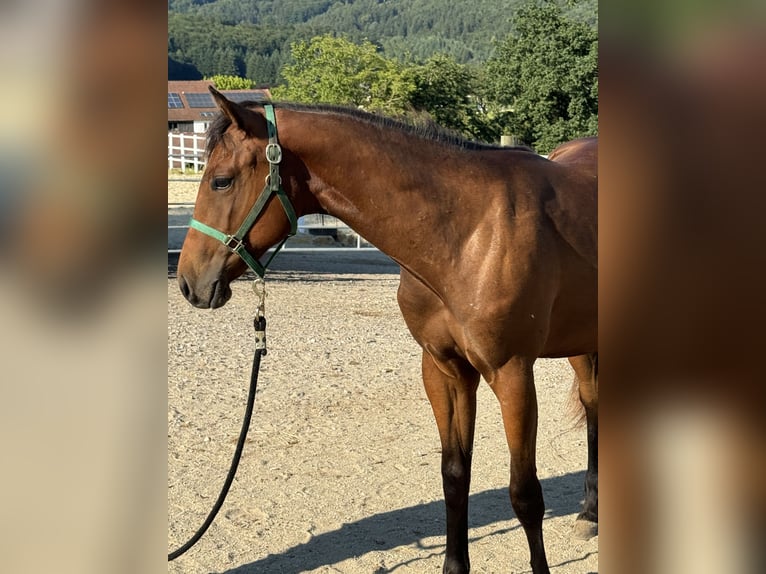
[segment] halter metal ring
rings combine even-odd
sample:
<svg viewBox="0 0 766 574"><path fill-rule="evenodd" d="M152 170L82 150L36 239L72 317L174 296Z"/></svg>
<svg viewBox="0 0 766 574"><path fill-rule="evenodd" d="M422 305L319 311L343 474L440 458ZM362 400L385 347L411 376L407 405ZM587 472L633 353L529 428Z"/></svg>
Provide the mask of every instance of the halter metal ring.
<svg viewBox="0 0 766 574"><path fill-rule="evenodd" d="M236 253L238 249L244 245L242 240L232 235L229 235L224 243L231 251Z"/></svg>

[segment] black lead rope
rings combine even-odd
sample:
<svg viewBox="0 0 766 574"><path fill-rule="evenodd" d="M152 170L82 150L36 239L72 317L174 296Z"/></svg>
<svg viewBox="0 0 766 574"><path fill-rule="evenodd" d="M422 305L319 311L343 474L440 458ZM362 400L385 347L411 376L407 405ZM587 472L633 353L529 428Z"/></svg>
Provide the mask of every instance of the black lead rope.
<svg viewBox="0 0 766 574"><path fill-rule="evenodd" d="M254 320L255 334L255 349L246 409L239 437L229 471L218 498L206 519L197 531L186 543L176 550L168 554L168 561L172 561L185 553L202 537L212 523L224 502L234 478L239 464L252 416L256 393L258 375L261 358L267 352L266 348L265 333L266 321L264 316L259 312Z"/></svg>

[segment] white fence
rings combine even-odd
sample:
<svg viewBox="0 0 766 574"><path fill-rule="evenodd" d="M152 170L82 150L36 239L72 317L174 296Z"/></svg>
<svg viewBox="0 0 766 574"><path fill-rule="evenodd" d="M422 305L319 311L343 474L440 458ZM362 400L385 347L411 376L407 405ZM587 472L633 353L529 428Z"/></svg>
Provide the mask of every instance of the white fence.
<svg viewBox="0 0 766 574"><path fill-rule="evenodd" d="M320 252L324 251L349 252L377 251L377 249L342 222L334 217L324 214L312 214L301 217L298 222L298 234L288 240L284 247L285 251L302 252ZM181 201L183 202L168 202L168 254L179 254L181 246L189 227L188 223L193 211L194 202ZM181 181L198 183L199 179L168 177L168 183Z"/></svg>
<svg viewBox="0 0 766 574"><path fill-rule="evenodd" d="M205 166L205 135L193 133L178 133L168 132L168 169L188 170L192 170L196 173L203 171Z"/></svg>

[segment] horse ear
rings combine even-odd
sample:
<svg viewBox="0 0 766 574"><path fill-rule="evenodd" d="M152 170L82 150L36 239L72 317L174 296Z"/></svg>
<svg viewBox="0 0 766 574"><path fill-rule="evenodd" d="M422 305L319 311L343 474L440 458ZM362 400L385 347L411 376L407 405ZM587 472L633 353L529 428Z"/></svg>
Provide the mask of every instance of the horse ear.
<svg viewBox="0 0 766 574"><path fill-rule="evenodd" d="M263 119L260 115L234 102L229 100L221 93L212 86L208 88L221 111L240 129L251 135L256 135L260 130ZM265 125L263 127L265 132Z"/></svg>

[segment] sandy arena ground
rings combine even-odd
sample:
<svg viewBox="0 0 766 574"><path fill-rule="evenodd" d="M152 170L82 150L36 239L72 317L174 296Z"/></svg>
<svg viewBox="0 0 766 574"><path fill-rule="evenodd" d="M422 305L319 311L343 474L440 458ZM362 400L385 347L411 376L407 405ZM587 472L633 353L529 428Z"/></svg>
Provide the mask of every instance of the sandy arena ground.
<svg viewBox="0 0 766 574"><path fill-rule="evenodd" d="M195 201L201 175L189 175L169 174L168 189L168 203L180 203L189 202L193 203Z"/></svg>
<svg viewBox="0 0 766 574"><path fill-rule="evenodd" d="M441 485L439 443L433 417L420 380L420 350L407 331L395 301L399 269L380 253L310 254L284 252L277 258L267 286L268 354L263 360L254 417L239 472L225 505L209 531L195 547L167 567L169 573L292 574L302 573L405 574L441 572L444 548L444 511ZM194 532L212 506L228 469L245 404L252 348L254 298L248 281L235 282L233 300L217 311L194 310L182 297L173 278L168 278L168 549L175 549ZM585 542L573 539L570 532L581 501L586 457L585 428L574 428L565 408L572 375L566 360L540 360L536 367L540 420L537 463L547 508L544 530L551 572L584 574L598 571L598 537ZM473 573L529 573L527 543L507 497L509 459L497 403L488 386L480 386L469 522Z"/></svg>

